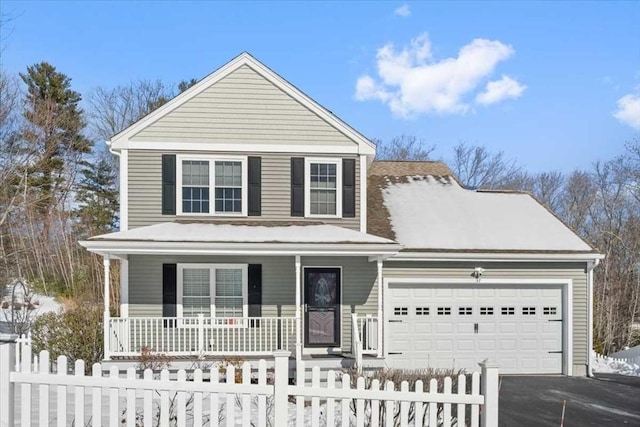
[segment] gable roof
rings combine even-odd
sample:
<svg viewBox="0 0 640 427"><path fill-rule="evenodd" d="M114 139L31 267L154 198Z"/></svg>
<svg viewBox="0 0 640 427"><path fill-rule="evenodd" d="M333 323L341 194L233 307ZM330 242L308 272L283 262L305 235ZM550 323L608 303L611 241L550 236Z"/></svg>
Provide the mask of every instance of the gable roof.
<svg viewBox="0 0 640 427"><path fill-rule="evenodd" d="M335 129L358 145L358 154L363 154L371 156L375 155L375 145L364 136L286 80L249 54L245 52L230 61L209 75L187 90L117 134L112 137L107 143L114 150L126 148L130 138L203 92L221 80L242 67L247 66L309 110Z"/></svg>
<svg viewBox="0 0 640 427"><path fill-rule="evenodd" d="M426 252L525 253L553 254L595 253L594 249L528 193L520 192L467 190L461 186L449 168L443 162L394 162L376 161L371 166L368 179L368 232L396 241L404 246L403 251Z"/></svg>

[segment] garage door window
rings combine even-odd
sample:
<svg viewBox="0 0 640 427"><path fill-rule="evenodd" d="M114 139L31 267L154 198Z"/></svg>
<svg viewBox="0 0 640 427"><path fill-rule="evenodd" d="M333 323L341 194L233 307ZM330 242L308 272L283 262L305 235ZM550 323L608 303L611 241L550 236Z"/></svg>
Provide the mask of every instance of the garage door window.
<svg viewBox="0 0 640 427"><path fill-rule="evenodd" d="M494 313L494 308L492 307L481 307L480 310L480 315L493 315Z"/></svg>
<svg viewBox="0 0 640 427"><path fill-rule="evenodd" d="M416 315L421 316L429 315L429 307L416 307Z"/></svg>
<svg viewBox="0 0 640 427"><path fill-rule="evenodd" d="M449 307L438 307L437 310L437 314L440 315L451 315L451 308Z"/></svg>
<svg viewBox="0 0 640 427"><path fill-rule="evenodd" d="M459 307L459 315L472 315L472 307Z"/></svg>
<svg viewBox="0 0 640 427"><path fill-rule="evenodd" d="M515 315L515 307L502 307L501 310L501 314L504 315Z"/></svg>
<svg viewBox="0 0 640 427"><path fill-rule="evenodd" d="M408 315L408 308L406 307L394 307L394 315L399 316L404 316Z"/></svg>
<svg viewBox="0 0 640 427"><path fill-rule="evenodd" d="M522 314L525 315L535 315L536 311L536 308L534 307L523 307L522 310Z"/></svg>
<svg viewBox="0 0 640 427"><path fill-rule="evenodd" d="M543 314L546 315L556 315L557 313L557 308L555 307L544 307L543 310Z"/></svg>

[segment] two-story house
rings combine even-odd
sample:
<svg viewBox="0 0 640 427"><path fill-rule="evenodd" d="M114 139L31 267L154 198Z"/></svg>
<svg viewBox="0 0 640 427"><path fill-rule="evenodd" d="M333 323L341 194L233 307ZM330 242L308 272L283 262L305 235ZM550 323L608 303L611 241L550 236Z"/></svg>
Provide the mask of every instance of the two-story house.
<svg viewBox="0 0 640 427"><path fill-rule="evenodd" d="M356 363L374 366L475 368L477 362L489 356L504 365L504 372L585 374L588 364L592 269L601 256L527 194L474 192L460 187L446 165L436 162L374 162L375 146L369 140L250 55L242 54L107 142L120 161L120 231L80 242L89 250L105 257L105 295L109 292L109 266L115 259L120 265L120 317L112 317L105 299L105 359L136 358L144 348L180 357L266 356L281 348L292 351L292 365L299 359L332 360L340 366Z"/></svg>

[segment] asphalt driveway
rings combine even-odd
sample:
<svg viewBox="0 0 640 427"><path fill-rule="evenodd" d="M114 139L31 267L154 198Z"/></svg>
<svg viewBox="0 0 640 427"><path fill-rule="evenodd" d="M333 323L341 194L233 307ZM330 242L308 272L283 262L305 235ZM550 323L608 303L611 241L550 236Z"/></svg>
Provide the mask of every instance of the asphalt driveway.
<svg viewBox="0 0 640 427"><path fill-rule="evenodd" d="M567 400L564 427L581 426L640 426L640 377L634 377L611 374L596 374L596 378L587 378L552 376L506 376L502 378L500 394L499 423L500 427L529 427L560 426L563 400Z"/></svg>

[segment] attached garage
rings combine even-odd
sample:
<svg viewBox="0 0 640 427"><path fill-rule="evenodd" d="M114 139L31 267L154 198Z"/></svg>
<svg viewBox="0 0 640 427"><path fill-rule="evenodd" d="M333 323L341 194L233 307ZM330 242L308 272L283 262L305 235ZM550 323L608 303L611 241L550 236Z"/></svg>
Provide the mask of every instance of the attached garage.
<svg viewBox="0 0 640 427"><path fill-rule="evenodd" d="M566 371L565 354L570 347L566 332L570 316L566 303L567 285L561 284L471 283L411 283L390 281L387 286L386 316L387 362L389 366L415 369L428 367L479 370L478 363L488 358L499 363L501 373L536 374L561 374Z"/></svg>
<svg viewBox="0 0 640 427"><path fill-rule="evenodd" d="M593 271L603 256L529 194L522 192L466 189L442 162L414 162L374 161L368 172L368 206L367 229L369 233L394 240L402 245L402 251L383 261L383 352L387 366L401 368L421 368L430 367L478 370L478 363L487 358L496 361L502 374L547 374L588 375L592 342Z"/></svg>

